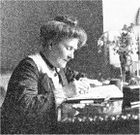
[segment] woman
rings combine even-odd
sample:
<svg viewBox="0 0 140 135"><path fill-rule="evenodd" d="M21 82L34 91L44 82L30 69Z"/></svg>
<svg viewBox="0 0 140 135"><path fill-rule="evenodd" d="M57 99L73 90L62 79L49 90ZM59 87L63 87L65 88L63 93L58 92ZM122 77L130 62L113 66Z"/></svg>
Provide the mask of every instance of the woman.
<svg viewBox="0 0 140 135"><path fill-rule="evenodd" d="M88 88L89 86L88 84L81 81L75 79L79 74L77 75L68 68L65 68L68 61L74 58L74 52L85 44L87 39L87 36L84 30L78 26L77 20L71 17L67 16L57 16L53 21L49 21L46 25L42 26L40 30L40 36L42 43L42 48L40 52L29 56L23 59L15 69L10 79L8 86L7 94L4 102L2 106L2 133L53 133L57 131L56 123L57 121L57 108L66 98L74 96L77 93L76 90L80 91Z"/></svg>

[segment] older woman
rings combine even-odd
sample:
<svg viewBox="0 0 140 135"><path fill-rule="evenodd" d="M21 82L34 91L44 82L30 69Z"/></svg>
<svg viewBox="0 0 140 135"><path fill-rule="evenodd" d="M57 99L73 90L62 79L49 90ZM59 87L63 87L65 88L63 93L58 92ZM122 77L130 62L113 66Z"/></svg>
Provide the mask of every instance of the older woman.
<svg viewBox="0 0 140 135"><path fill-rule="evenodd" d="M57 114L56 109L66 98L74 96L76 94L76 90L85 90L89 85L75 79L76 75L69 68L65 68L68 61L74 58L74 52L85 44L87 39L87 36L84 30L78 26L77 20L71 17L67 16L57 16L53 21L49 21L46 25L42 26L40 30L40 35L42 43L42 48L40 52L29 56L23 59L18 65L15 69L10 79L8 86L7 94L4 102L2 106L2 133L54 133L56 130Z"/></svg>

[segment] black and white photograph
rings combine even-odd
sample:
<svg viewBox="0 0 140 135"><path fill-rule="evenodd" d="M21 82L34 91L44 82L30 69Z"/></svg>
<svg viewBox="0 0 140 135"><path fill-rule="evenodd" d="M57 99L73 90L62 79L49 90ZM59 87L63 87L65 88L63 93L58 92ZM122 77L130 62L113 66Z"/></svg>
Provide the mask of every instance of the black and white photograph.
<svg viewBox="0 0 140 135"><path fill-rule="evenodd" d="M139 113L140 105L140 0L1 0L0 7L0 28L1 32L0 41L0 121L0 134L140 134L140 111Z"/></svg>

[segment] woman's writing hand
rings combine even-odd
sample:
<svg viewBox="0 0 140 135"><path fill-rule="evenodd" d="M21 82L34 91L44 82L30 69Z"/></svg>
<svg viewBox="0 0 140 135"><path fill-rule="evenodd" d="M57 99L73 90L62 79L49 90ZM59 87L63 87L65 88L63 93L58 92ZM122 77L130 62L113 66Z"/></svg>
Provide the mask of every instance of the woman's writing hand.
<svg viewBox="0 0 140 135"><path fill-rule="evenodd" d="M64 87L65 95L68 97L72 97L76 95L88 93L89 87L90 89L90 84L85 80L87 79L82 78L78 80L75 80L67 85L67 86Z"/></svg>

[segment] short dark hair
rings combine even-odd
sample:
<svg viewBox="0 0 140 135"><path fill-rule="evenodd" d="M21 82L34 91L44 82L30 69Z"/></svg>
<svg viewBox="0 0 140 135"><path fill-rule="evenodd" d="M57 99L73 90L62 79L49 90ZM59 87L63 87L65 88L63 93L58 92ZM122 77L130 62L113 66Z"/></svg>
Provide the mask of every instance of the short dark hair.
<svg viewBox="0 0 140 135"><path fill-rule="evenodd" d="M53 19L55 20L50 21L46 24L42 26L41 25L40 32L40 37L44 39L45 44L42 45L44 46L48 45L52 42L59 42L66 38L79 38L79 42L78 47L79 47L83 46L86 42L87 40L87 36L86 32L82 28L78 26L78 21L75 17L66 15L64 16L57 16Z"/></svg>

